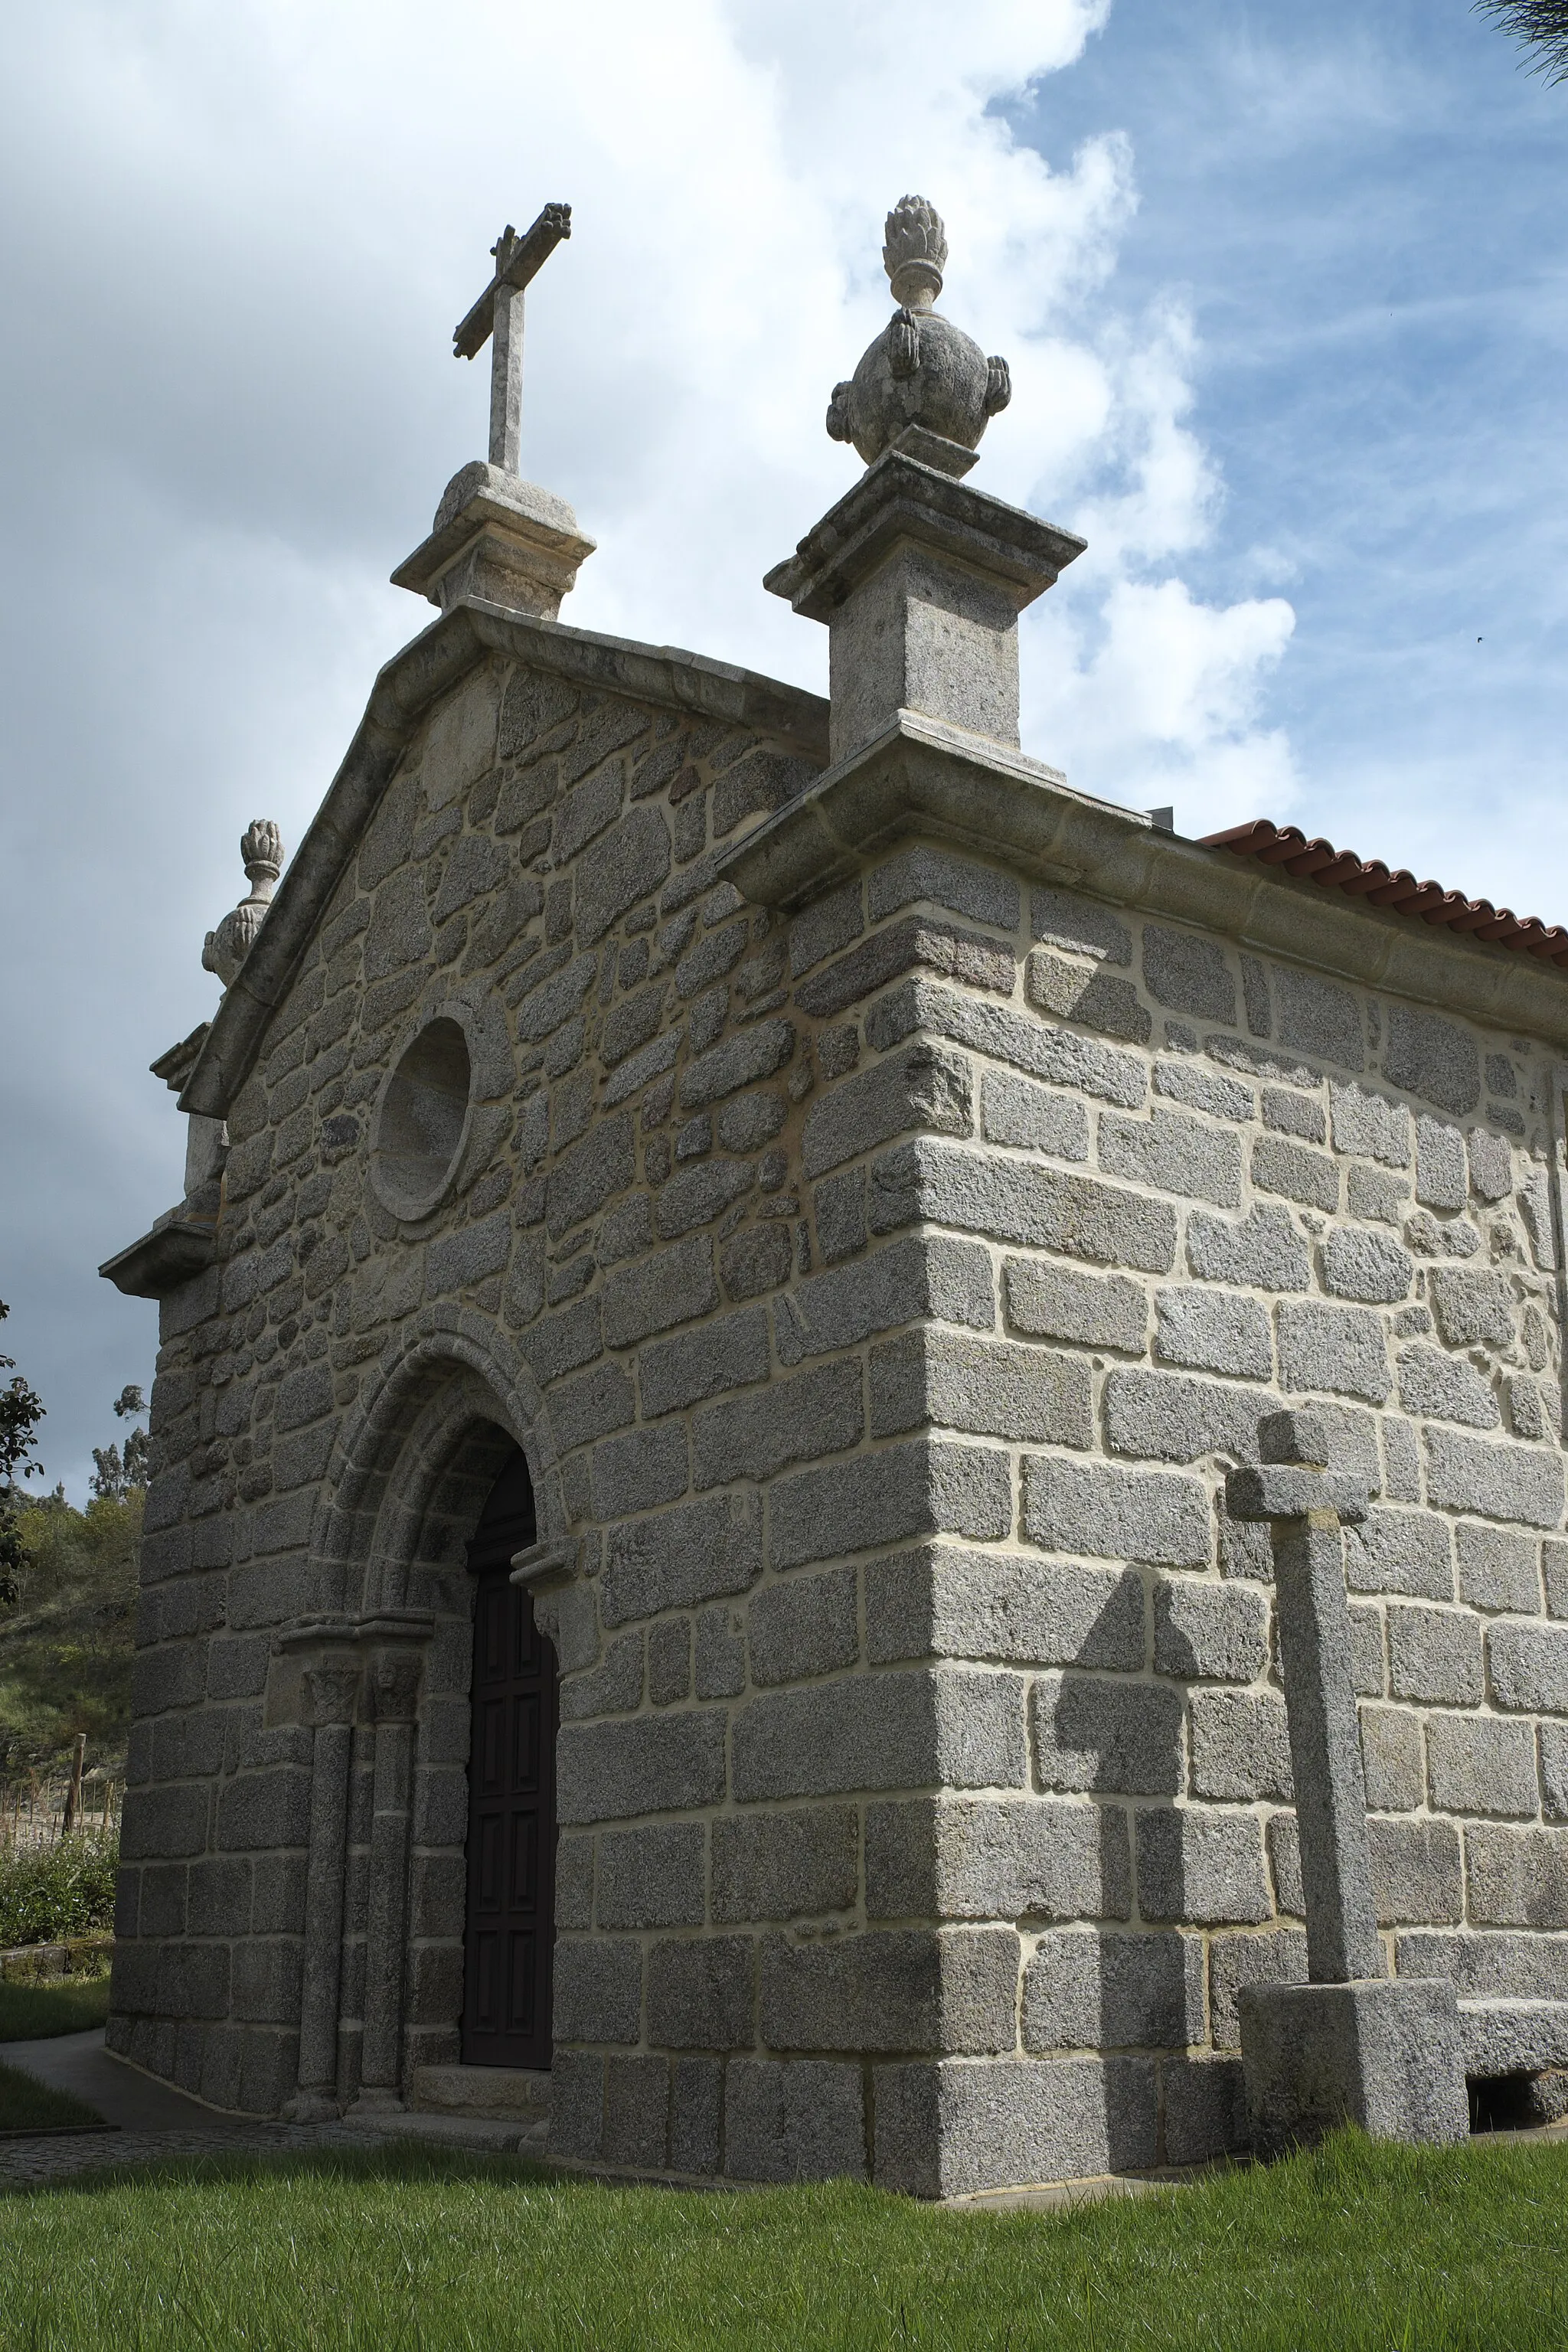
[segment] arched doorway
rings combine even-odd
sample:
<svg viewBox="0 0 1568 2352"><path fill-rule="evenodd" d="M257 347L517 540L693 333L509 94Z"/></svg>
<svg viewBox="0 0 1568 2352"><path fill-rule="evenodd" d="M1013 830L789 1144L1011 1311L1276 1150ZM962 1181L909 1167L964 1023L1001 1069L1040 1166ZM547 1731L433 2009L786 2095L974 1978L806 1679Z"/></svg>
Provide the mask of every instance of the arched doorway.
<svg viewBox="0 0 1568 2352"><path fill-rule="evenodd" d="M510 1581L510 1560L537 1537L534 1499L524 1455L517 1450L496 1478L468 1549L468 1566L475 1580L461 2058L465 2064L546 2070L552 2062L551 2011L556 1831L554 1778L558 1674L553 1650L535 1624L531 1597Z"/></svg>

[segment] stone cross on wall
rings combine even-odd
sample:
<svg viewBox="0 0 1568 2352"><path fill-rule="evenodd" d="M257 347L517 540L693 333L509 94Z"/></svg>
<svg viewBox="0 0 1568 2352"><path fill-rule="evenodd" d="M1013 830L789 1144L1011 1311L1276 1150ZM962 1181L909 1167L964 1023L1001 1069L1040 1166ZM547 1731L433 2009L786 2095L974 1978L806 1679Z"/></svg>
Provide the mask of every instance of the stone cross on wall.
<svg viewBox="0 0 1568 2352"><path fill-rule="evenodd" d="M491 282L454 332L454 355L473 360L489 339L492 341L491 390L489 458L490 464L514 475L519 471L524 289L559 242L571 235L571 207L564 204L548 204L521 237L510 223L491 250L496 265Z"/></svg>
<svg viewBox="0 0 1568 2352"><path fill-rule="evenodd" d="M1270 1524L1281 1678L1284 1684L1307 1930L1309 1983L1256 1982L1242 1986L1237 2001L1248 2112L1255 2148L1264 2155L1349 2120L1379 2137L1445 2143L1465 2138L1468 2121L1460 2024L1454 1985L1447 1979L1389 1978L1376 1919L1342 1552L1342 1527L1367 1516L1367 1481L1328 1470L1331 1426L1326 1414L1310 1408L1269 1413L1258 1423L1261 1465L1228 1473L1226 1505L1232 1517Z"/></svg>
<svg viewBox="0 0 1568 2352"><path fill-rule="evenodd" d="M1386 1973L1372 1892L1364 1784L1351 1654L1351 1630L1342 1560L1342 1526L1366 1517L1366 1482L1328 1472L1329 1432L1323 1415L1308 1409L1268 1414L1258 1424L1263 1465L1230 1472L1226 1487L1230 1517L1269 1523L1274 1559L1281 1678L1284 1683L1307 1924L1309 1975L1313 1982L1344 1982Z"/></svg>

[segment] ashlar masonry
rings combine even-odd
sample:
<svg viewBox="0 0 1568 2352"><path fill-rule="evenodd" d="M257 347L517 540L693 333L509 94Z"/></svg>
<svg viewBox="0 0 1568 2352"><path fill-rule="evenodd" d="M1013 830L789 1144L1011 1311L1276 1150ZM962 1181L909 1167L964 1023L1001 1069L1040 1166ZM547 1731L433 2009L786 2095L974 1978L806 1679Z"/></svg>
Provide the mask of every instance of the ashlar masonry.
<svg viewBox="0 0 1568 2352"><path fill-rule="evenodd" d="M226 990L216 1017L159 1064L191 1124L185 1198L105 1272L163 1307L110 2046L219 2107L265 2115L516 2114L561 2161L702 2181L862 2178L929 2197L1199 2159L1241 2144L1238 1994L1308 1970L1268 1528L1226 1516L1226 1482L1280 1405L1315 1405L1371 1503L1344 1546L1381 1964L1496 2002L1473 2071L1538 2073L1567 2060L1568 1565L1562 1442L1563 970L1552 960L1173 833L1073 785L1018 750L1016 616L1082 546L963 479L1007 376L933 310L947 248L931 208L908 198L888 223L895 315L829 413L866 471L766 584L830 632L829 701L711 661L574 630L556 613L590 546L566 505L494 461L464 468L402 578L442 609L376 680L365 718L293 862L263 827L246 839L254 892L208 942Z"/></svg>

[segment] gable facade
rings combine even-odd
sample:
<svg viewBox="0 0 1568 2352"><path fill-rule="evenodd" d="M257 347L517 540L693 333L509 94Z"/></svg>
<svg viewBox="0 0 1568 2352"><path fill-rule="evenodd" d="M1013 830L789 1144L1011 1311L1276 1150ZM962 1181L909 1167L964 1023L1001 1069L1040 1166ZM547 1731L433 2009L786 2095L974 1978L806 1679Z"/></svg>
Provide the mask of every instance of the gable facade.
<svg viewBox="0 0 1568 2352"><path fill-rule="evenodd" d="M1078 792L1016 749L1016 612L1082 544L962 486L932 436L889 449L770 583L833 631L832 703L686 655L593 636L464 592L386 672L320 814L233 968L215 1022L161 1064L193 1121L186 1201L106 1271L163 1304L110 2046L226 2110L387 2119L525 2094L559 2161L703 2181L858 2177L929 2197L1197 2160L1246 2144L1237 1995L1248 1981L1305 1979L1302 1886L1266 1529L1226 1516L1224 1482L1279 1403L1312 1401L1373 1504L1344 1546L1374 1890L1386 1966L1490 2001L1482 2074L1553 2066L1558 2019L1495 2004L1568 2001L1568 1561L1562 1449L1563 1108L1568 981L1555 964L1234 856Z"/></svg>

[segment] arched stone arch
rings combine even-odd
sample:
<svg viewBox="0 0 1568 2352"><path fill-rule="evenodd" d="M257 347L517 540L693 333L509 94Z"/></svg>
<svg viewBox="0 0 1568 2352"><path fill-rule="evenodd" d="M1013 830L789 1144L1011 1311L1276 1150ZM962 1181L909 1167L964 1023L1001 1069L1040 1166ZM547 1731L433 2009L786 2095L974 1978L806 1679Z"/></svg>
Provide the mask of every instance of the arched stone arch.
<svg viewBox="0 0 1568 2352"><path fill-rule="evenodd" d="M564 1527L553 1438L537 1383L517 1348L487 1319L451 1306L431 1306L410 1318L372 1370L339 1432L311 1533L308 1619L296 1631L305 1654L362 1658L360 1679L317 1669L321 1688L355 1693L335 1698L337 1720L316 1710L310 1871L316 1895L308 1924L298 2116L335 2113L342 2092L358 2087L362 2105L400 2105L406 2069L423 2049L454 2055L461 1994L462 1870L470 1643L464 1552L493 1481L515 1446L527 1460L541 1538L557 1540Z"/></svg>
<svg viewBox="0 0 1568 2352"><path fill-rule="evenodd" d="M485 1471L483 1459L465 1460L464 1440L487 1422L503 1431L524 1452L532 1482L542 1542L559 1538L565 1529L553 1436L539 1386L520 1350L487 1319L456 1307L427 1306L407 1320L370 1376L339 1432L312 1530L308 1588L311 1614L362 1613L406 1605L406 1573L440 1545L468 1496L458 1491Z"/></svg>

